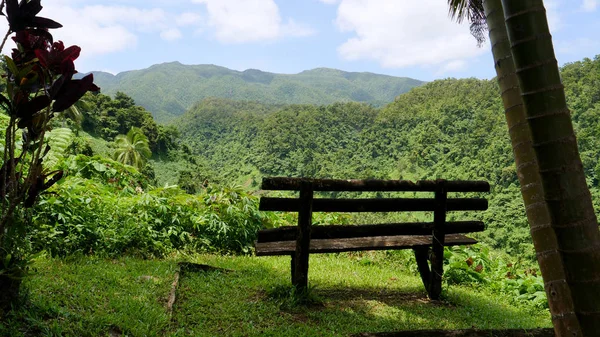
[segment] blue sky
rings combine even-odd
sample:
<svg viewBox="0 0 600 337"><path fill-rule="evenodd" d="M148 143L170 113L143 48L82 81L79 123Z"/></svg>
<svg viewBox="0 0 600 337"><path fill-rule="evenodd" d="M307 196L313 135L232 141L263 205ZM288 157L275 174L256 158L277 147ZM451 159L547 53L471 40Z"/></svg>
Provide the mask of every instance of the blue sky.
<svg viewBox="0 0 600 337"><path fill-rule="evenodd" d="M489 43L478 49L466 24L458 25L448 18L446 0L152 0L42 0L43 10L41 14L61 22L65 26L54 34L68 45L75 44L82 46L82 54L76 65L79 71L103 70L115 73L122 71L145 68L158 63L177 61L187 64L215 64L238 70L252 68L281 73L294 73L318 67L328 67L351 71L364 71L429 80L448 77L467 77L490 78L494 75ZM545 0L558 60L561 64L600 54L600 12L599 0Z"/></svg>

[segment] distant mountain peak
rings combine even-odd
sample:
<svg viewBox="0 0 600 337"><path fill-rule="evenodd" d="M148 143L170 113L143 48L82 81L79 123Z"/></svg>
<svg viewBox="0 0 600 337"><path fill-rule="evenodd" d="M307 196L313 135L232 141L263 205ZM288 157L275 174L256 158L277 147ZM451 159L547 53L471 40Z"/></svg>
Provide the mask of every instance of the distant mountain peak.
<svg viewBox="0 0 600 337"><path fill-rule="evenodd" d="M316 67L318 68L308 69L310 70L305 70L299 73L300 74L320 73L341 73L345 72L345 71L333 68L321 67Z"/></svg>
<svg viewBox="0 0 600 337"><path fill-rule="evenodd" d="M167 122L182 114L196 103L207 97L217 97L238 100L250 100L268 104L314 104L321 105L341 101L356 101L369 103L377 106L392 102L396 96L424 83L418 80L371 73L348 72L336 69L322 67L304 71L297 74L278 74L251 68L243 71L237 71L213 64L193 65L185 65L177 61L152 65L145 69L122 72L116 75L104 72L95 72L95 81L105 94L113 94L117 91L122 91L131 96L136 102L152 112L158 122Z"/></svg>

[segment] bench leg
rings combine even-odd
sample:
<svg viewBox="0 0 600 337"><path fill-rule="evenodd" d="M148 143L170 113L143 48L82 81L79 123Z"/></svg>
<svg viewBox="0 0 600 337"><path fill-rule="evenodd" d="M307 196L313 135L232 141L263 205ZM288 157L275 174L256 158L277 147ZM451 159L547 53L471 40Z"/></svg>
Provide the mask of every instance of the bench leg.
<svg viewBox="0 0 600 337"><path fill-rule="evenodd" d="M304 252L296 252L292 260L292 282L298 291L303 291L307 288L308 284L308 270L309 256L308 251Z"/></svg>
<svg viewBox="0 0 600 337"><path fill-rule="evenodd" d="M313 194L312 185L308 183L304 183L301 187L299 201L300 199L300 208L298 214L298 229L296 243L296 248L294 254L294 260L292 282L298 292L302 292L307 289L308 283L309 255L311 231L312 213L312 202Z"/></svg>
<svg viewBox="0 0 600 337"><path fill-rule="evenodd" d="M429 247L421 247L419 248L415 248L413 249L415 256L418 269L421 278L429 297L431 297L430 288L431 273L428 261Z"/></svg>
<svg viewBox="0 0 600 337"><path fill-rule="evenodd" d="M437 180L438 186L435 195L434 228L432 238L431 265L429 297L433 300L438 300L440 297L442 289L442 282L444 255L445 234L445 230L447 206L447 191L446 182L443 180Z"/></svg>
<svg viewBox="0 0 600 337"><path fill-rule="evenodd" d="M439 300L442 290L443 261L443 246L441 246L441 249L432 249L431 259L431 263L430 284L429 295L430 299L435 300Z"/></svg>

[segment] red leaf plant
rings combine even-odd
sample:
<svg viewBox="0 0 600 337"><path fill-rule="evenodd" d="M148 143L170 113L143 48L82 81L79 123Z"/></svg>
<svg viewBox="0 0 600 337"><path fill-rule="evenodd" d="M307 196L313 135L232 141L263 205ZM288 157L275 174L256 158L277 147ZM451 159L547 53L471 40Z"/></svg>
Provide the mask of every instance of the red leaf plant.
<svg viewBox="0 0 600 337"><path fill-rule="evenodd" d="M7 299L11 300L14 291L2 288L7 284L1 277L17 277L23 273L26 267L25 243L28 227L19 227L26 223L19 214L23 214L22 210L34 206L39 196L63 177L63 171L49 171L43 164L50 147L43 137L50 128L50 121L55 115L69 108L75 103L88 91L99 91L90 74L80 79L72 79L76 72L74 62L80 55L81 48L77 46L66 47L62 41L54 42L50 29L60 28L62 25L50 19L37 16L42 9L41 0L0 0L0 14L7 18L9 29L0 46L1 51L8 37L13 34L12 39L16 45L9 56L3 55L2 63L6 92L0 94L0 109L5 111L9 118L6 129L2 164L0 168L0 200L2 213L0 219L0 310L6 307Z"/></svg>

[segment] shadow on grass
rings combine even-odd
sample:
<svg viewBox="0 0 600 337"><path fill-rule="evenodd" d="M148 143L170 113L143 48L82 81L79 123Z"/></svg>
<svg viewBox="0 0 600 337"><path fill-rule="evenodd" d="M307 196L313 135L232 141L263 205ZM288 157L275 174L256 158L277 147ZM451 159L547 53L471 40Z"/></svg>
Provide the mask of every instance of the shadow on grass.
<svg viewBox="0 0 600 337"><path fill-rule="evenodd" d="M281 296L287 296L286 289L291 289L287 264L265 263L249 260L243 264L223 263L222 267L234 270L230 273L207 273L189 274L181 280L178 300L174 310L172 336L213 335L250 336L332 336L369 332L427 329L456 329L475 328L484 329L531 328L550 323L541 311L531 313L528 309L513 307L505 299L476 290L463 287L452 287L448 290L444 301L429 301L422 286L395 284L389 287L385 286L367 287L328 282L322 286L318 280L310 283L315 288L311 291L323 305L293 306L282 305ZM273 291L282 293L279 299L270 295Z"/></svg>

